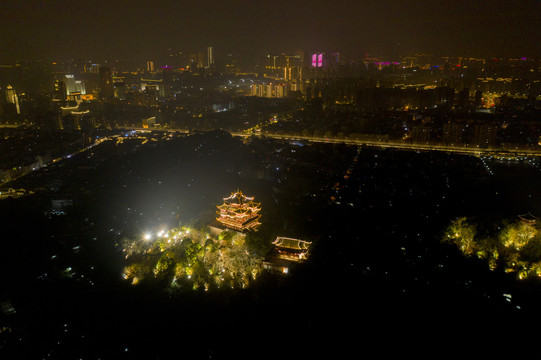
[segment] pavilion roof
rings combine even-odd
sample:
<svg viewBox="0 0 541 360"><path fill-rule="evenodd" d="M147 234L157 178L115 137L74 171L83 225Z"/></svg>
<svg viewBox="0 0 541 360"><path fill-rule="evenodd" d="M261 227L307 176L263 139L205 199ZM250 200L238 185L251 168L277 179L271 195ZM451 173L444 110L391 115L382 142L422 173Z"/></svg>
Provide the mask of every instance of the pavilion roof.
<svg viewBox="0 0 541 360"><path fill-rule="evenodd" d="M277 237L273 244L279 247L298 250L308 250L312 242L308 242L303 240L291 238L283 237Z"/></svg>
<svg viewBox="0 0 541 360"><path fill-rule="evenodd" d="M529 223L535 223L537 219L538 218L534 216L530 213L527 214L519 215L519 218L523 221Z"/></svg>

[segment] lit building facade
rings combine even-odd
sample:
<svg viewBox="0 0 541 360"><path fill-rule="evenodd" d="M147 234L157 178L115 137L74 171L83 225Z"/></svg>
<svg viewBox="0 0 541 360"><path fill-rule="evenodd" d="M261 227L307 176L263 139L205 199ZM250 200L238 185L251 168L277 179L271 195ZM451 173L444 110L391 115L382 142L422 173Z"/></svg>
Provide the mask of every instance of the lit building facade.
<svg viewBox="0 0 541 360"><path fill-rule="evenodd" d="M74 75L68 74L69 75L65 75L63 80L66 93L65 95L70 95L73 93L80 93L81 95L85 95L86 93L85 85L83 81L81 80L76 80Z"/></svg>

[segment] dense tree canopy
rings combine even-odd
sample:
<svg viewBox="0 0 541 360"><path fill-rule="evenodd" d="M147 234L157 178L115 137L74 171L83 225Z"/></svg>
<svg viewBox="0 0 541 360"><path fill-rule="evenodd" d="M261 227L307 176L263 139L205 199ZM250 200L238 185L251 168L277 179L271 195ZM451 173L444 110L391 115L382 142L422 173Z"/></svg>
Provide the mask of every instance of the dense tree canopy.
<svg viewBox="0 0 541 360"><path fill-rule="evenodd" d="M486 233L477 232L478 224L464 217L461 217L452 222L447 228L443 237L443 242L455 244L465 256L476 256L487 261L490 269L502 268L507 272L516 272L520 279L535 276L541 276L541 236L540 225L535 222L527 222L522 220L506 221L496 225L496 231L490 231Z"/></svg>
<svg viewBox="0 0 541 360"><path fill-rule="evenodd" d="M217 237L212 237L206 232L184 227L180 227L161 233L154 237L146 236L138 240L124 240L123 249L127 264L124 271L124 278L130 280L134 284L150 279L166 279L171 286L175 288L204 289L217 288L224 286L245 288L258 276L261 270L262 258L255 253L246 243L244 235L235 232L225 231Z"/></svg>

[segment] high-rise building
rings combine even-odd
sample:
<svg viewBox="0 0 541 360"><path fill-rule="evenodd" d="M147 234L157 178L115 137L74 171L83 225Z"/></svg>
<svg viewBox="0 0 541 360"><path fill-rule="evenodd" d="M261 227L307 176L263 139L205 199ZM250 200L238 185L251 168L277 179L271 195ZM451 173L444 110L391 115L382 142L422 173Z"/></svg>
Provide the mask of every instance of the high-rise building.
<svg viewBox="0 0 541 360"><path fill-rule="evenodd" d="M74 93L80 93L81 95L85 95L86 93L84 81L80 80L76 80L74 75L68 74L69 75L65 75L63 80L66 93L65 95L70 95Z"/></svg>
<svg viewBox="0 0 541 360"><path fill-rule="evenodd" d="M148 88L149 89L153 91L156 91L156 96L158 96L162 98L166 96L166 93L164 84L162 79L143 79L142 77L141 81L140 86L141 91L145 92Z"/></svg>
<svg viewBox="0 0 541 360"><path fill-rule="evenodd" d="M59 129L71 131L80 130L81 128L81 124L85 118L89 116L89 110L80 110L78 105L74 106L70 106L60 107L59 111L58 116L60 123L60 127L56 124L51 124L53 130L59 130Z"/></svg>
<svg viewBox="0 0 541 360"><path fill-rule="evenodd" d="M84 66L84 72L87 73L98 74L99 72L99 64L88 64Z"/></svg>
<svg viewBox="0 0 541 360"><path fill-rule="evenodd" d="M68 95L73 92L75 92L75 79L74 75L70 74L68 74L63 76L64 87L66 91L66 95Z"/></svg>
<svg viewBox="0 0 541 360"><path fill-rule="evenodd" d="M479 125L475 125L473 137L473 145L478 146L476 147L486 148L494 146L496 143L498 127L494 125L481 124Z"/></svg>
<svg viewBox="0 0 541 360"><path fill-rule="evenodd" d="M112 73L110 67L106 66L103 66L99 68L100 78L100 97L103 99L109 99L113 98L114 93L113 88Z"/></svg>
<svg viewBox="0 0 541 360"><path fill-rule="evenodd" d="M283 79L286 80L291 80L292 76L292 68L290 67L285 67L284 70L284 74Z"/></svg>
<svg viewBox="0 0 541 360"><path fill-rule="evenodd" d="M76 92L82 93L81 94L81 95L85 95L86 94L85 85L84 81L80 80L75 80L75 88Z"/></svg>
<svg viewBox="0 0 541 360"><path fill-rule="evenodd" d="M39 120L41 120L40 123L40 128L42 128L46 130L46 131L53 132L61 130L63 130L62 117L60 112L49 111L41 115Z"/></svg>
<svg viewBox="0 0 541 360"><path fill-rule="evenodd" d="M259 85L257 84L251 84L250 87L250 95L253 96L258 96L258 89Z"/></svg>
<svg viewBox="0 0 541 360"><path fill-rule="evenodd" d="M17 98L16 92L11 85L8 85L5 92L7 102L13 104L16 102L16 96Z"/></svg>
<svg viewBox="0 0 541 360"><path fill-rule="evenodd" d="M11 104L15 105L15 107L17 114L20 114L20 110L18 97L16 92L11 85L8 85L5 92L6 96L6 99L9 104Z"/></svg>
<svg viewBox="0 0 541 360"><path fill-rule="evenodd" d="M214 55L214 51L212 46L208 46L207 49L207 66L208 68L213 67L215 62Z"/></svg>
<svg viewBox="0 0 541 360"><path fill-rule="evenodd" d="M53 101L64 101L66 98L66 88L65 83L66 82L55 79L53 91Z"/></svg>
<svg viewBox="0 0 541 360"><path fill-rule="evenodd" d="M126 88L125 79L122 77L114 77L113 80L113 93L115 98L121 100L125 100L126 98Z"/></svg>
<svg viewBox="0 0 541 360"><path fill-rule="evenodd" d="M442 138L443 142L447 145L463 145L464 136L465 132L465 126L461 124L449 123L443 124L443 133Z"/></svg>
<svg viewBox="0 0 541 360"><path fill-rule="evenodd" d="M277 84L275 88L275 97L280 98L284 98L282 97L286 96L286 86L285 88L284 84Z"/></svg>
<svg viewBox="0 0 541 360"><path fill-rule="evenodd" d="M162 85L160 91L160 96L165 98L169 98L172 92L171 90L173 83L173 79L174 75L173 68L170 66L163 66L161 75L162 79Z"/></svg>
<svg viewBox="0 0 541 360"><path fill-rule="evenodd" d="M326 66L326 62L325 55L324 53L313 53L312 56L311 66L321 68Z"/></svg>
<svg viewBox="0 0 541 360"><path fill-rule="evenodd" d="M147 72L154 72L154 62L152 61L147 61L146 66Z"/></svg>

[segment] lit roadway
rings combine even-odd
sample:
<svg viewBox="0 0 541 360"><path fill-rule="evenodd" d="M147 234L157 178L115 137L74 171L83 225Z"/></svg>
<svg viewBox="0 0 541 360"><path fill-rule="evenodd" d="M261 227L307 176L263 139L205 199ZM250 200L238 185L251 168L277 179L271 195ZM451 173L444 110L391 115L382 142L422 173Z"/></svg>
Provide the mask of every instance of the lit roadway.
<svg viewBox="0 0 541 360"><path fill-rule="evenodd" d="M385 141L359 140L344 138L332 138L286 134L278 134L263 132L260 134L270 138L283 140L296 141L303 141L325 143L340 143L359 146L363 145L367 146L383 148L392 148L404 150L421 151L437 151L475 156L479 157L488 156L511 159L525 157L541 157L541 147L538 149L521 149L483 148L459 146L435 144L421 144L407 143L396 141ZM77 154L88 150L106 141L115 138L123 139L116 135L109 137L103 137L99 139L92 144L67 155L54 159L48 164L44 164L45 167L63 160L68 159ZM165 132L178 132L189 133L189 131L182 129L167 129L131 127L125 127L125 130L129 130L139 132L160 131ZM233 136L248 137L253 135L245 132L230 132ZM24 172L1 184L3 185L29 173Z"/></svg>
<svg viewBox="0 0 541 360"><path fill-rule="evenodd" d="M277 139L329 143L342 143L350 145L363 145L384 148L392 148L405 150L424 151L439 151L478 156L513 157L534 157L541 156L541 149L517 149L485 148L470 147L434 144L421 144L407 143L395 141L379 141L365 140L343 139L320 137L282 134L262 133L264 136ZM236 132L231 135L238 136L249 136L249 134Z"/></svg>
<svg viewBox="0 0 541 360"><path fill-rule="evenodd" d="M43 166L35 168L29 171L24 171L17 175L4 182L1 182L0 185L4 185L15 180L24 176L33 171L40 170L38 169L44 168L57 163L63 160L71 158L73 156L91 149L107 140L112 140L108 137L103 137L98 139L93 143L89 145L79 149L71 153L51 160L49 163L43 164ZM21 168L21 166L18 167Z"/></svg>

